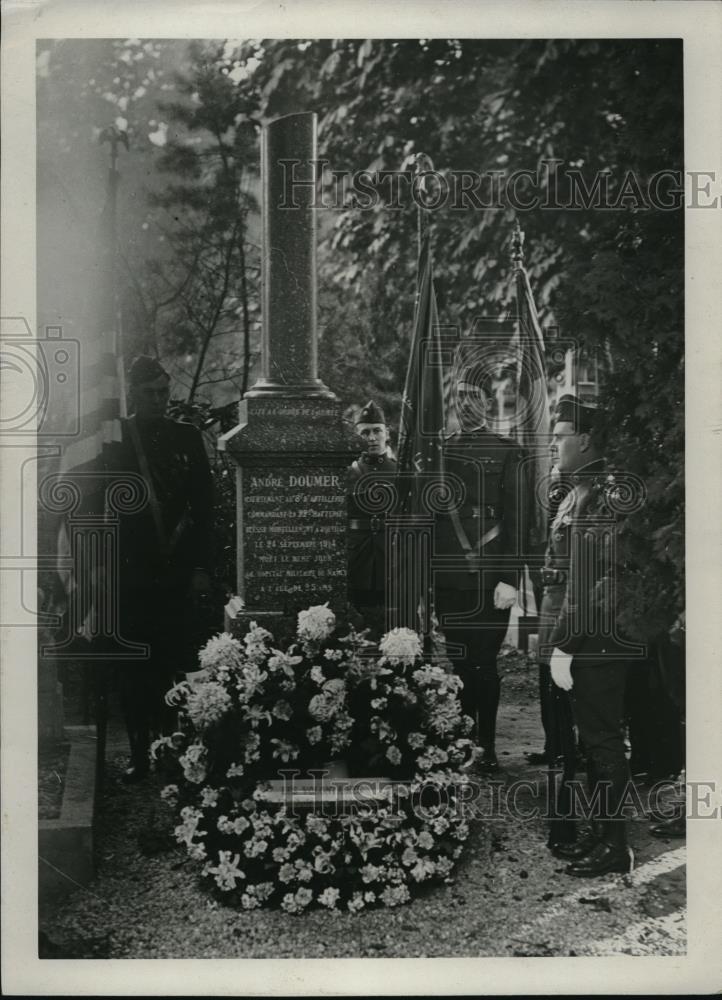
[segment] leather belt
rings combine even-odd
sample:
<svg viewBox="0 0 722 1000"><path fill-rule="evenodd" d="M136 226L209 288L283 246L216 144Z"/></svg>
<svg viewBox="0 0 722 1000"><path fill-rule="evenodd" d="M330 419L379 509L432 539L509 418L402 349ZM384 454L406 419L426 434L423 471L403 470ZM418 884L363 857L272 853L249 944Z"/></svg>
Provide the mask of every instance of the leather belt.
<svg viewBox="0 0 722 1000"><path fill-rule="evenodd" d="M547 586L565 584L567 579L567 575L566 571L548 568L543 568L540 572L542 585Z"/></svg>
<svg viewBox="0 0 722 1000"><path fill-rule="evenodd" d="M371 531L376 532L382 530L384 523L383 517L374 516L370 518L360 519L349 519L348 526L350 530L365 531Z"/></svg>

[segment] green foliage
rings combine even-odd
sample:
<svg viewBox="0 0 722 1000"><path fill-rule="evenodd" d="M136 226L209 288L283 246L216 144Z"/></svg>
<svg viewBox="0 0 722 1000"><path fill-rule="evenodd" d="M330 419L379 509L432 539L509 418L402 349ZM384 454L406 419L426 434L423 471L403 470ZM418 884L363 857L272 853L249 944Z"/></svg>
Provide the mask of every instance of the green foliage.
<svg viewBox="0 0 722 1000"><path fill-rule="evenodd" d="M150 205L164 212L170 252L164 263L154 261L161 282L156 281L155 295L164 297L164 311L159 350L176 358L191 375L187 389L189 402L205 386L214 386L211 398L217 401L224 386L226 399L240 396L248 386L252 359L251 337L258 334L258 257L253 244L249 244L248 218L259 210L252 186L258 170L257 124L253 116L257 101L229 77L222 43L193 43L189 49L189 69L176 77L176 99L159 102L159 110L174 128L155 166L166 182L150 198Z"/></svg>
<svg viewBox="0 0 722 1000"><path fill-rule="evenodd" d="M539 170L539 195L564 202L569 190L545 161L562 161L560 170L579 169L589 190L596 175L607 174L610 200L636 182L643 193L655 171L683 169L682 48L679 40L292 40L274 39L235 46L227 42L195 43L184 52L185 69L171 86L169 64L180 65L178 42L99 41L41 43L40 59L49 51L51 73L39 85L41 182L80 152L79 137L122 113L127 119L132 148L120 165L126 197L122 239L133 286L129 323L136 346L176 358L178 381L193 369L202 376L186 380L185 395L219 405L237 398L257 356L258 326L257 124L286 113L311 110L319 114L319 152L336 171L396 171L409 168L416 153L426 153L440 173L497 171L501 186L514 170ZM610 462L644 478L646 504L625 521L622 543L626 566L626 626L647 639L667 630L683 608L684 409L683 404L683 211L637 210L623 199L615 210L543 208L517 212L526 237L526 266L543 323L613 363L599 398L610 428ZM380 204L364 210L350 198L320 212L319 287L320 374L348 405L379 399L393 422L398 413L411 332L416 278L417 214L407 194L395 209ZM432 232L441 322L467 334L479 315L498 317L511 307L512 288L509 250L515 212L501 201L498 208L444 207L433 213ZM138 178L152 173L151 149L159 161L152 185L156 192L143 234L127 191L142 188ZM44 269L56 278L66 249L63 245ZM75 92L79 59L88 70L78 99ZM95 151L101 187L106 157ZM41 231L42 254L52 244Z"/></svg>
<svg viewBox="0 0 722 1000"><path fill-rule="evenodd" d="M683 344L683 211L638 210L620 196L636 182L643 194L655 171L682 169L682 49L678 40L499 41L440 39L431 41L343 40L266 42L252 81L260 90L264 117L307 109L319 112L320 153L335 170L400 171L419 151L430 156L437 170L499 171L503 179L516 169L540 170L540 196L565 205L569 191L545 160L580 170L590 191L596 173L607 173L610 199L621 198L617 210L548 208L518 213L526 238L526 264L542 320L612 363L599 402L609 421L612 464L642 476L647 488L646 504L626 521L621 543L627 568L624 626L647 640L668 629L683 608ZM329 378L335 385L347 380L346 399L378 394L395 413L411 326L417 221L409 197L398 210L380 205L364 211L347 202L324 228L320 267L327 287L321 314L326 329L334 329ZM511 270L507 254L514 213L510 207L446 209L434 213L432 222L442 321L468 333L477 315L497 316L510 308ZM334 301L329 289L335 286L345 293ZM358 361L362 378L351 377Z"/></svg>

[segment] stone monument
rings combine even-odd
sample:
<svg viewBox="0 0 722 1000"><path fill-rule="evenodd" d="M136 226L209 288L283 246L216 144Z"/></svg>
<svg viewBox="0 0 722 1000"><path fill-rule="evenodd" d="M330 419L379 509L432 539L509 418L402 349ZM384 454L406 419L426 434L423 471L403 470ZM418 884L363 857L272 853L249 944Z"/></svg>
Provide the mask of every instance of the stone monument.
<svg viewBox="0 0 722 1000"><path fill-rule="evenodd" d="M234 633L243 634L252 619L270 630L277 640L293 632L297 610L326 601L336 612L347 605L347 543L346 470L359 448L354 432L342 420L342 404L317 376L316 255L317 228L314 189L316 173L316 114L302 113L279 118L264 128L262 142L263 243L262 248L262 375L240 402L239 425L219 439L219 449L230 452L237 464L237 586L245 605L231 623ZM288 176L296 180L289 195Z"/></svg>

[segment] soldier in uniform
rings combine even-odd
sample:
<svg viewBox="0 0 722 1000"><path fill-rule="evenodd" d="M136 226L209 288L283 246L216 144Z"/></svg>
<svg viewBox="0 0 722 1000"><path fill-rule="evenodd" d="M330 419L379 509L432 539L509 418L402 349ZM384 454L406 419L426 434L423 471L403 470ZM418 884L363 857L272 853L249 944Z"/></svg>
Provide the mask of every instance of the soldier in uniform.
<svg viewBox="0 0 722 1000"><path fill-rule="evenodd" d="M377 481L396 477L397 463L389 452L388 432L384 413L374 401L370 401L361 411L356 422L356 431L366 447L349 469L347 483L348 505L348 589L350 602L367 620L367 625L382 627L386 592L386 559L385 526L383 516L374 515L364 503L364 495L372 487L374 480L367 478L371 473Z"/></svg>
<svg viewBox="0 0 722 1000"><path fill-rule="evenodd" d="M552 849L557 856L572 861L566 872L581 878L631 870L633 858L626 839L626 823L621 809L630 776L626 758L623 726L628 649L614 632L612 615L613 581L611 533L614 522L607 492L609 485L596 423L596 411L568 395L559 399L551 446L561 475L571 475L573 490L558 511L552 534L567 553L563 601L556 623L547 636L552 679L561 689L571 692L573 712L586 753L590 802L595 805L591 828L573 843L558 845Z"/></svg>
<svg viewBox="0 0 722 1000"><path fill-rule="evenodd" d="M553 512L550 523L544 565L539 574L543 589L539 609L539 680L542 722L545 733L545 752L541 756L553 772L561 763L562 773L557 784L556 773L550 775L554 799L551 805L551 819L548 846L554 849L558 844L569 843L576 839L577 825L571 815L573 802L569 783L575 778L577 750L571 699L569 692L556 685L551 678L550 661L551 649L549 641L563 607L569 570L570 546L570 527L573 483L569 476L562 476L557 468L556 476L549 489L549 497Z"/></svg>
<svg viewBox="0 0 722 1000"><path fill-rule="evenodd" d="M436 559L434 577L435 610L447 643L447 653L464 683L461 694L462 710L474 720L477 741L482 749L481 768L489 773L498 769L495 741L500 688L497 660L517 595L518 572L522 565L527 542L529 496L522 451L514 441L492 433L486 426L487 399L479 373L470 368L456 381L455 399L459 430L447 438L444 445L444 467L447 480L456 495L448 512L437 515L435 538Z"/></svg>
<svg viewBox="0 0 722 1000"><path fill-rule="evenodd" d="M170 378L156 359L142 355L133 362L129 377L133 415L122 422L122 440L110 470L121 477L125 471L141 475L145 481L150 500L140 511L121 516L119 528L119 624L122 638L150 646L148 660L121 662L118 667L120 693L130 746L130 764L123 778L127 783L141 780L149 770L148 751L151 737L170 722L163 697L174 681L174 674L185 668L190 652L190 615L194 601L209 593L212 545L213 495L211 471L199 431L193 425L166 418Z"/></svg>

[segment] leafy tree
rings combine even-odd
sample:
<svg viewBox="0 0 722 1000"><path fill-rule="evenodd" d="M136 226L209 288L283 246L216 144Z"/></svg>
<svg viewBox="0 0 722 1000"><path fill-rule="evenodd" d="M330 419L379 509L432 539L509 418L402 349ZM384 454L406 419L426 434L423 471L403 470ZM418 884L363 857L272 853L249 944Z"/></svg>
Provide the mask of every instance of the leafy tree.
<svg viewBox="0 0 722 1000"><path fill-rule="evenodd" d="M121 170L143 170L161 188L147 212L148 229L143 230L133 204L123 235L133 273L136 326L150 344L194 373L185 390L195 403L201 392L215 405L238 397L246 383L258 328L255 182L257 123L291 111L318 111L320 152L334 171L400 171L424 152L449 182L452 170L494 175L501 192L515 170L537 171L541 206L525 211L483 185L479 193L492 207L445 204L431 214L441 321L467 334L479 316L502 316L511 306L510 239L516 215L526 233L526 264L543 322L606 361L600 403L610 426L610 458L615 466L639 474L647 486L646 504L627 519L621 541L626 562L625 625L643 638L663 635L683 608L683 216L680 206L667 211L635 206L625 194L635 182L643 193L657 170L682 170L682 48L677 40L584 40L530 41L331 39L209 43L189 48L183 73L171 85L167 64L174 43L158 43L158 57L135 40L115 43L103 72L93 70L93 97L130 119L131 153ZM337 193L326 172L326 210L320 212L319 311L321 375L348 403L361 404L374 395L394 420L398 410L407 358L415 291L417 211L407 193L389 208L387 179L380 202L364 208L360 198ZM568 170L577 170L590 192L595 178L606 176L612 211L591 204L567 210ZM151 149L162 140L158 172L149 171ZM171 99L149 110L160 86ZM54 127L52 114L44 116L42 138ZM150 81L151 61L167 75ZM105 96L128 97L125 110Z"/></svg>
<svg viewBox="0 0 722 1000"><path fill-rule="evenodd" d="M248 387L258 329L258 291L259 255L250 220L258 208L254 192L258 168L256 101L252 91L248 95L230 75L223 44L194 44L190 46L188 71L176 76L177 99L159 102L159 110L173 127L173 135L165 145L156 166L163 179L163 187L150 195L150 205L163 210L168 249L164 259L150 260L150 306L139 288L139 301L146 311L164 309L159 348L181 360L187 375L187 399L191 403L200 389L225 382L225 398L239 398Z"/></svg>
<svg viewBox="0 0 722 1000"><path fill-rule="evenodd" d="M498 315L510 307L511 284L507 248L515 213L526 232L527 266L543 320L583 347L611 359L599 400L611 430L610 457L615 465L641 475L647 487L646 504L626 520L622 541L628 571L623 625L646 640L664 634L683 607L683 219L681 205L667 211L637 205L625 194L635 182L644 195L656 171L682 169L682 49L678 40L499 41L441 39L402 41L380 40L266 41L251 78L261 92L264 117L306 109L320 113L320 153L337 170L398 171L419 151L431 156L437 170L498 171L501 185L516 169L539 171L539 195L551 206L523 212L500 201L500 208L443 208L433 214L436 268L442 293L441 320L468 333L477 315ZM371 327L364 307L347 327L347 356L375 349L380 393L401 367L412 312L416 213L408 198L396 211L379 204L362 211L351 199L334 212L322 245L322 269L327 281L355 296L354 309L370 295L378 310L378 323ZM570 194L563 173L576 168L590 191L596 176L606 176L612 211L591 204L572 211L564 207ZM333 327L343 327L337 304ZM359 318L368 324L365 332L357 330Z"/></svg>

